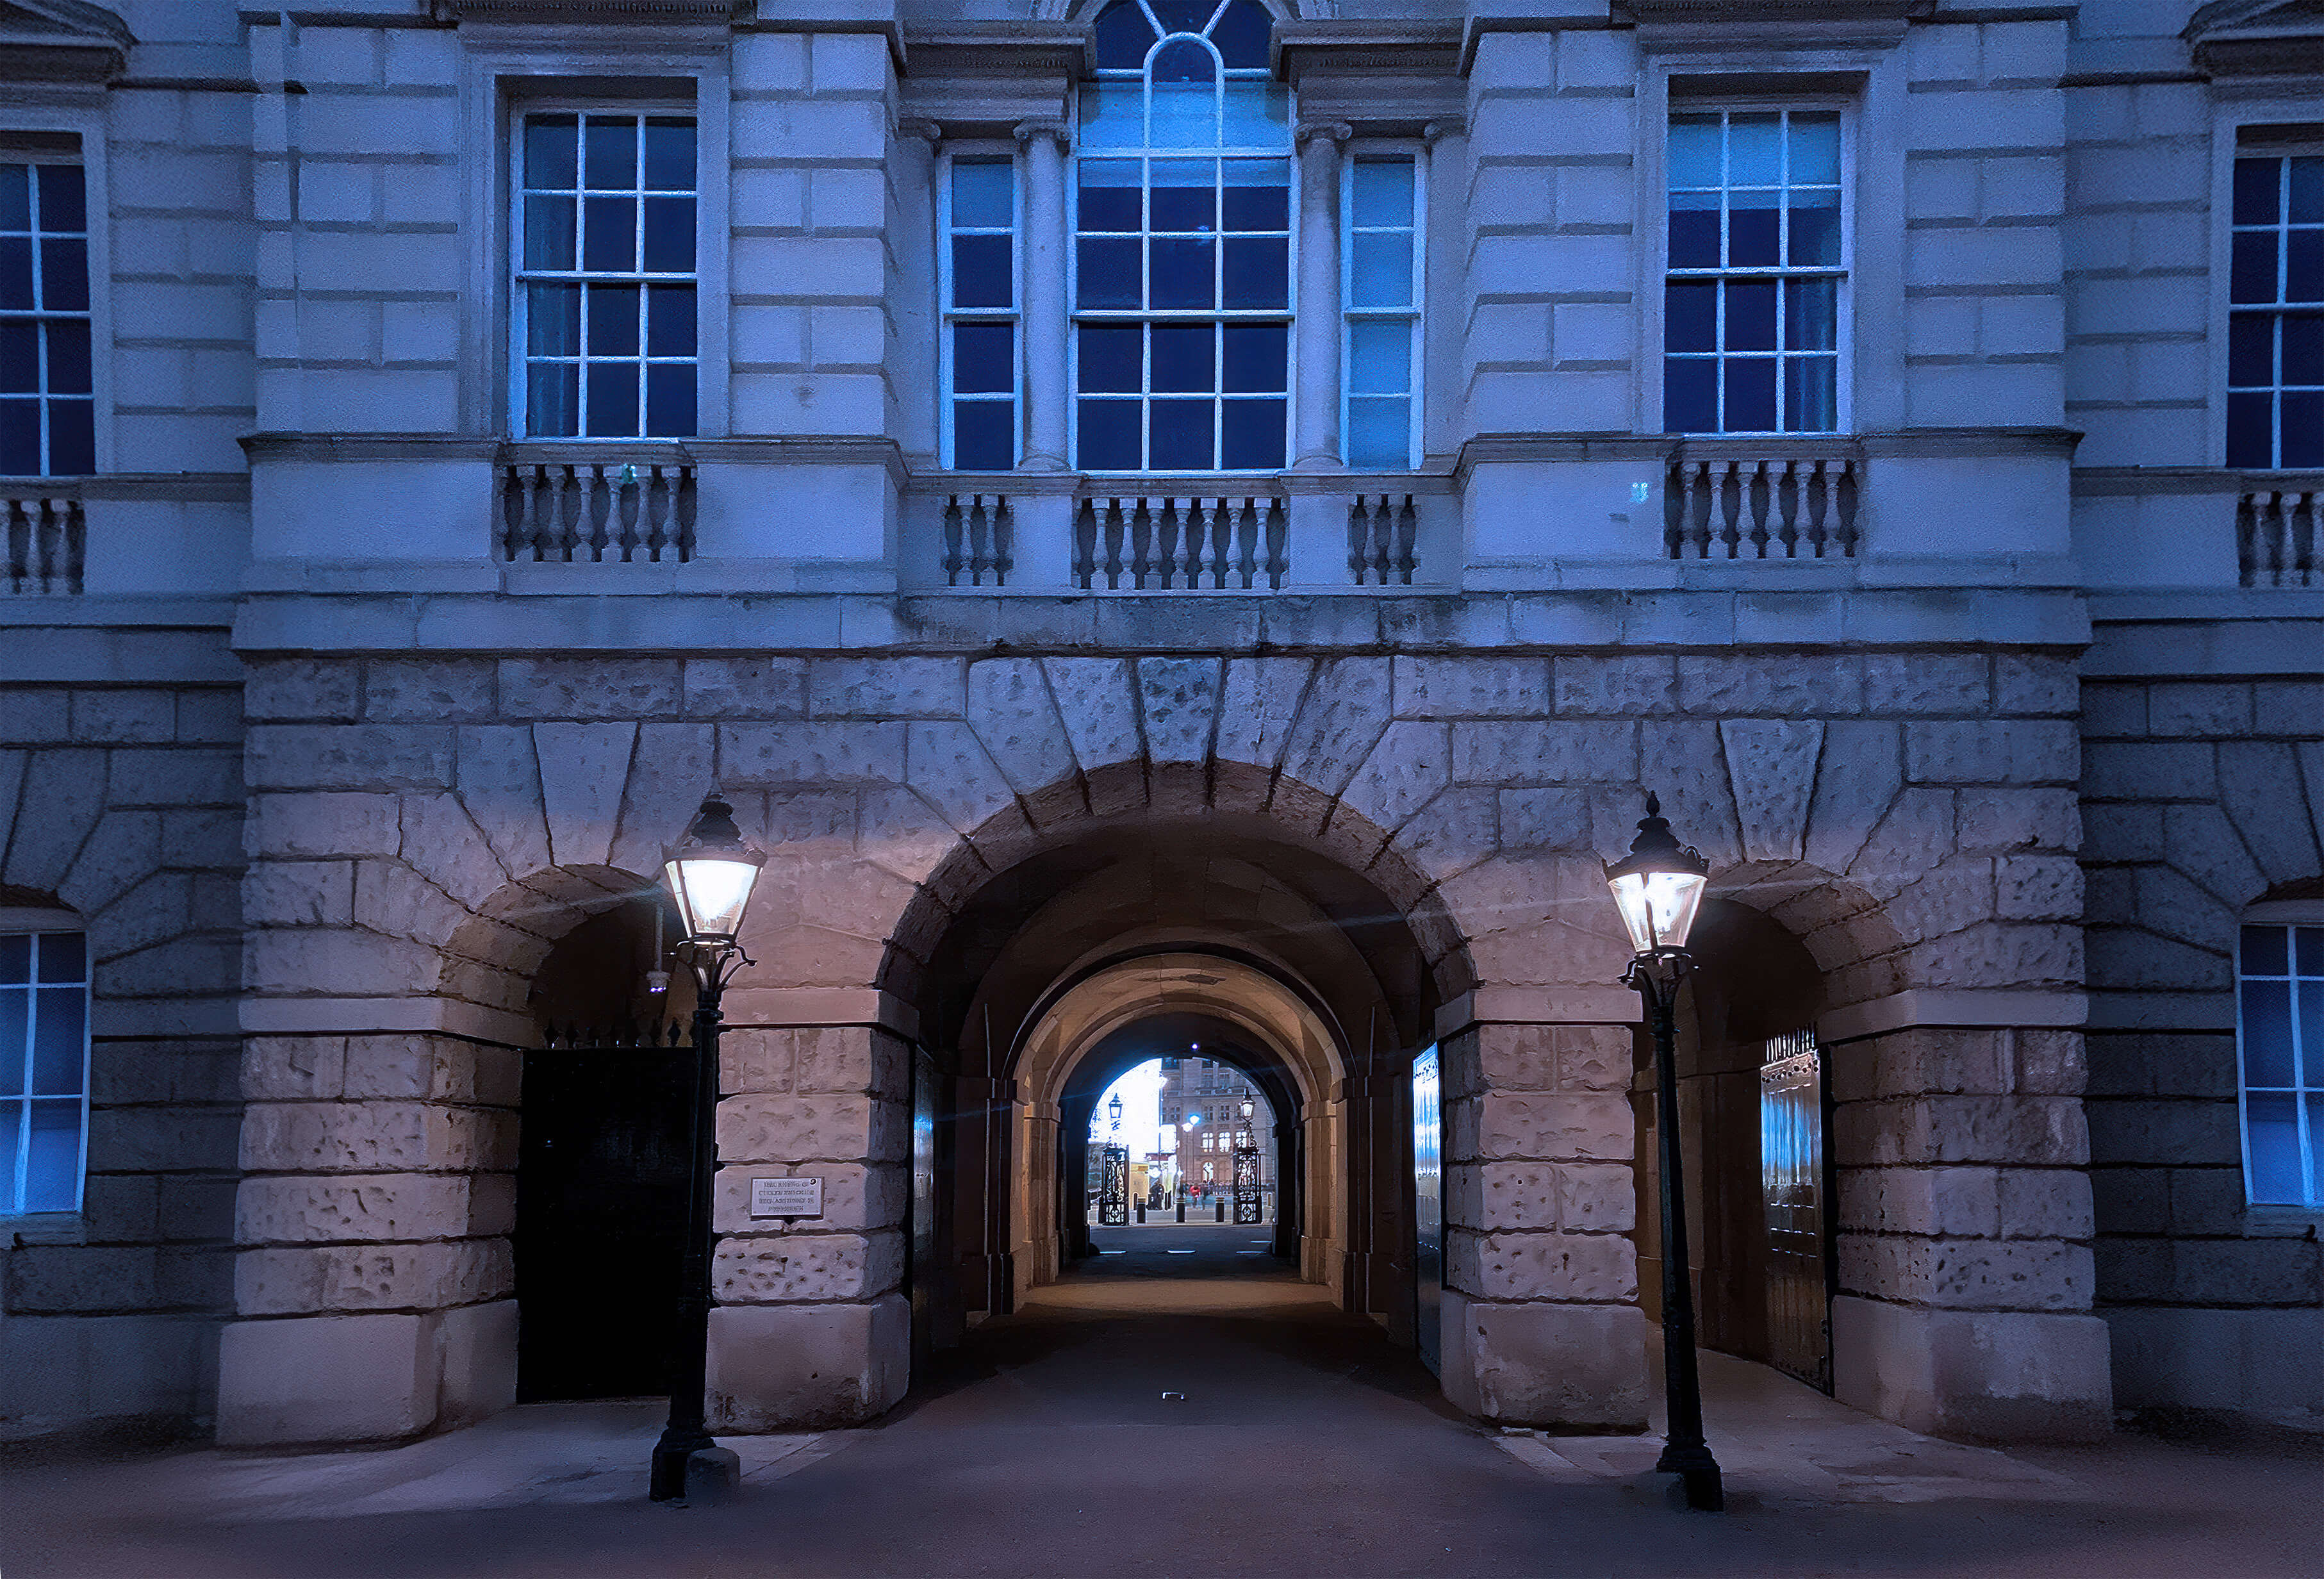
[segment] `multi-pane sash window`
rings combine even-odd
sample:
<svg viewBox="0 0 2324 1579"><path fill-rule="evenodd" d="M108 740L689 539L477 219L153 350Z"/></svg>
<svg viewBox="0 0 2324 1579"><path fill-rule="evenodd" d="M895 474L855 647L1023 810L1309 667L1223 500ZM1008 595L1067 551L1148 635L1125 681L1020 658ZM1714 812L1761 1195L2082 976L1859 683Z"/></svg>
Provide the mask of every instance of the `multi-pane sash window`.
<svg viewBox="0 0 2324 1579"><path fill-rule="evenodd" d="M2324 914L2310 924L2246 924L2242 928L2239 957L2239 1044L2247 1196L2252 1203L2324 1206Z"/></svg>
<svg viewBox="0 0 2324 1579"><path fill-rule="evenodd" d="M0 934L0 1214L78 1211L84 1177L88 1085L88 967L84 936L77 931Z"/></svg>
<svg viewBox="0 0 2324 1579"><path fill-rule="evenodd" d="M1671 115L1668 146L1668 256L1665 310L1665 428L1674 433L1831 432L1839 426L1840 299L1845 280L1840 120L1837 110L1720 110L1679 112Z"/></svg>
<svg viewBox="0 0 2324 1579"><path fill-rule="evenodd" d="M89 268L83 170L75 162L33 162L0 155L0 475L62 476L91 474L95 469Z"/></svg>
<svg viewBox="0 0 2324 1579"><path fill-rule="evenodd" d="M1007 470L1017 465L1019 374L1015 254L1016 220L1016 169L1008 158L953 157L945 192L947 242L942 263L946 314L945 344L949 465L962 470Z"/></svg>
<svg viewBox="0 0 2324 1579"><path fill-rule="evenodd" d="M2324 151L2319 153L2236 158L2232 217L2227 465L2255 468L2324 466Z"/></svg>
<svg viewBox="0 0 2324 1579"><path fill-rule="evenodd" d="M1346 322L1344 439L1346 463L1354 468L1402 470L1416 463L1416 372L1418 364L1420 262L1416 162L1404 156L1358 156L1348 167L1342 295Z"/></svg>
<svg viewBox="0 0 2324 1579"><path fill-rule="evenodd" d="M687 115L587 111L528 114L522 116L514 321L521 430L534 437L685 437L696 431L696 124Z"/></svg>
<svg viewBox="0 0 2324 1579"><path fill-rule="evenodd" d="M1281 468L1287 450L1290 294L1290 130L1287 90L1268 78L1269 15L1252 0L1117 0L1096 22L1098 81L1082 91L1076 169L1074 366L1076 466L1089 471L1241 471Z"/></svg>

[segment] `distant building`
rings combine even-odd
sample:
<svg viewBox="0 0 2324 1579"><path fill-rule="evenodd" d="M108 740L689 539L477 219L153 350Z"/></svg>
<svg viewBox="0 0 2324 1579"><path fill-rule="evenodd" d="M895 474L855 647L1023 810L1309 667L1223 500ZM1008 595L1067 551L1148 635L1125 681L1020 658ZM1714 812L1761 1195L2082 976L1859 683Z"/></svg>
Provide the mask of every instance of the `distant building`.
<svg viewBox="0 0 2324 1579"><path fill-rule="evenodd" d="M1259 1151L1259 1180L1263 1192L1272 1196L1276 1165L1268 1131L1274 1120L1263 1097L1250 1081L1229 1063L1191 1057L1162 1059L1163 1083L1159 1097L1159 1120L1176 1135L1176 1158L1179 1185L1191 1199L1229 1195L1233 1186L1233 1148L1250 1144ZM1253 1104L1250 1118L1243 1117L1243 1103Z"/></svg>

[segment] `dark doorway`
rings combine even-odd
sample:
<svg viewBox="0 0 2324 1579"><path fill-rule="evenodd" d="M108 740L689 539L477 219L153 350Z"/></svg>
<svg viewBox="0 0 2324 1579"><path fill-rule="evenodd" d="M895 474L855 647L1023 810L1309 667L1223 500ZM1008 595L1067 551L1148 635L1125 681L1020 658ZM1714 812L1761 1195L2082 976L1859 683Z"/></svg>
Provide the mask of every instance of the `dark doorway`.
<svg viewBox="0 0 2324 1579"><path fill-rule="evenodd" d="M687 1211L688 1109L694 1056L691 1047L666 1045L554 1045L525 1055L514 1255L520 1306L518 1393L523 1401L657 1395L668 1390L672 1325Z"/></svg>

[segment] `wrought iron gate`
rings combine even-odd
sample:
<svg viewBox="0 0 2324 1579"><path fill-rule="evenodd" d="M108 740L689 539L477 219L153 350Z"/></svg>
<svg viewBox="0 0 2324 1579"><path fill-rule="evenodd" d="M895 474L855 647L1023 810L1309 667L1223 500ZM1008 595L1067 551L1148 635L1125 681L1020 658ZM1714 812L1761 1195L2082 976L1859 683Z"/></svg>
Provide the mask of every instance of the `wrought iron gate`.
<svg viewBox="0 0 2324 1579"><path fill-rule="evenodd" d="M1236 1147L1232 1153L1232 1175L1233 1195L1232 1221L1238 1224L1257 1224L1262 1221L1262 1200L1260 1184L1260 1152L1255 1146Z"/></svg>
<svg viewBox="0 0 2324 1579"><path fill-rule="evenodd" d="M1830 1326L1831 1277L1825 1137L1826 1092L1821 1057L1811 1032L1798 1032L1770 1039L1761 1071L1761 1165L1767 1240L1766 1310L1770 1363L1827 1393L1831 1390Z"/></svg>
<svg viewBox="0 0 2324 1579"><path fill-rule="evenodd" d="M1130 1221L1128 1150L1123 1144L1109 1143L1101 1147L1101 1167L1099 1222L1101 1226L1125 1226Z"/></svg>
<svg viewBox="0 0 2324 1579"><path fill-rule="evenodd" d="M1441 1373L1441 1339L1440 1318L1443 1288L1443 1187L1440 1054L1434 1045L1418 1055L1414 1063L1412 1096L1416 1256L1416 1341L1420 1357L1432 1371Z"/></svg>

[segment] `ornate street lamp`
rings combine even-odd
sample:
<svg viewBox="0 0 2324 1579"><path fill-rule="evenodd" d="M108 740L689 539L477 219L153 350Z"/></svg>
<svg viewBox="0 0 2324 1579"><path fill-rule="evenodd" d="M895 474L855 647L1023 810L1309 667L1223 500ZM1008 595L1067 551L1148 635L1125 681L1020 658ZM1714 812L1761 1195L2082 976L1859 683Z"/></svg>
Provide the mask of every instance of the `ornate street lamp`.
<svg viewBox="0 0 2324 1579"><path fill-rule="evenodd" d="M733 821L733 808L714 791L678 845L669 854L663 868L685 934L674 950L693 974L697 990L692 1036L696 1065L694 1099L690 1111L688 1205L673 1353L669 1417L651 1455L650 1498L659 1502L685 1497L690 1460L717 1449L706 1427L705 1402L711 1284L714 1183L716 1166L715 1117L719 1087L718 1045L723 991L740 965L753 964L738 942L742 915L767 855L746 844Z"/></svg>
<svg viewBox="0 0 2324 1579"><path fill-rule="evenodd" d="M1118 1135L1121 1125L1123 1111L1123 1104L1118 1092L1110 1098L1107 1105L1112 1131Z"/></svg>
<svg viewBox="0 0 2324 1579"><path fill-rule="evenodd" d="M1623 980L1641 995L1653 1038L1655 1059L1662 1272L1662 1316L1666 1404L1666 1443L1655 1468L1681 1475L1688 1507L1715 1511L1724 1507L1720 1471L1704 1439L1685 1224L1674 1057L1675 1002L1680 982L1692 962L1685 946L1708 882L1708 864L1696 850L1679 844L1651 792L1628 856L1606 866L1606 877L1635 951Z"/></svg>

